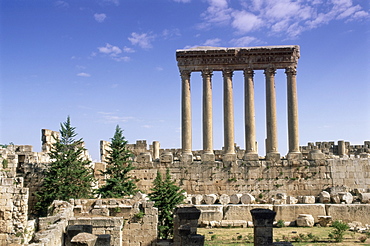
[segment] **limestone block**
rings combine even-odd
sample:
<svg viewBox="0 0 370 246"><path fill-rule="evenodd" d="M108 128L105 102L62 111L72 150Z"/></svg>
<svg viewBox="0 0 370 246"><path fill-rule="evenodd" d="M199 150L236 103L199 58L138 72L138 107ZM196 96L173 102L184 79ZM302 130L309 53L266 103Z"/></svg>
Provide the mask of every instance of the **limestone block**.
<svg viewBox="0 0 370 246"><path fill-rule="evenodd" d="M330 203L330 193L326 191L322 191L321 193L320 191L319 198L319 202L322 203Z"/></svg>
<svg viewBox="0 0 370 246"><path fill-rule="evenodd" d="M163 163L172 163L173 161L173 156L172 152L163 152L161 156L160 157L160 162Z"/></svg>
<svg viewBox="0 0 370 246"><path fill-rule="evenodd" d="M240 202L243 204L251 204L255 203L255 199L254 196L250 195L252 194L246 193L248 194L242 194L242 196L240 198Z"/></svg>
<svg viewBox="0 0 370 246"><path fill-rule="evenodd" d="M223 206L221 205L195 205L195 207L201 211L201 214L198 220L199 221L221 221L223 218Z"/></svg>
<svg viewBox="0 0 370 246"><path fill-rule="evenodd" d="M359 193L359 198L361 201L361 203L370 203L370 193Z"/></svg>
<svg viewBox="0 0 370 246"><path fill-rule="evenodd" d="M370 218L370 204L326 204L325 207L326 207L327 215L332 217L333 221L337 220L341 220L348 223L349 222L356 221L360 222L364 224L369 224Z"/></svg>
<svg viewBox="0 0 370 246"><path fill-rule="evenodd" d="M191 198L192 204L197 205L199 205L203 203L203 195L202 195L196 194L198 195L193 195L192 200Z"/></svg>
<svg viewBox="0 0 370 246"><path fill-rule="evenodd" d="M242 195L243 194L234 194L230 196L230 203L234 204L238 204L240 203L240 199Z"/></svg>
<svg viewBox="0 0 370 246"><path fill-rule="evenodd" d="M73 237L71 241L72 245L87 246L94 246L97 240L97 236L89 233L80 233Z"/></svg>
<svg viewBox="0 0 370 246"><path fill-rule="evenodd" d="M210 205L215 204L218 198L219 197L215 194L208 194L203 196L203 201L204 199L205 204Z"/></svg>
<svg viewBox="0 0 370 246"><path fill-rule="evenodd" d="M315 202L315 197L313 196L298 196L298 199L299 203L306 204L314 204Z"/></svg>
<svg viewBox="0 0 370 246"><path fill-rule="evenodd" d="M299 214L299 215L296 221L297 226L302 227L313 227L314 225L314 219L312 215L308 214Z"/></svg>
<svg viewBox="0 0 370 246"><path fill-rule="evenodd" d="M277 199L285 199L286 201L287 197L286 193L277 193L276 196Z"/></svg>
<svg viewBox="0 0 370 246"><path fill-rule="evenodd" d="M242 204L238 205L230 204L224 207L224 220L241 220L252 221L252 217L250 211L251 209L258 208L268 209L272 210L273 209L273 205L269 204L252 204L246 205Z"/></svg>
<svg viewBox="0 0 370 246"><path fill-rule="evenodd" d="M230 203L230 196L226 194L223 194L219 197L219 201L221 205L226 205Z"/></svg>
<svg viewBox="0 0 370 246"><path fill-rule="evenodd" d="M353 197L351 193L347 192L339 192L338 194L341 201L341 202L345 202L347 204L351 204L353 201Z"/></svg>
<svg viewBox="0 0 370 246"><path fill-rule="evenodd" d="M298 199L292 196L288 196L286 200L286 204L297 204L298 203Z"/></svg>
<svg viewBox="0 0 370 246"><path fill-rule="evenodd" d="M336 204L340 204L341 202L339 194L335 193L337 194L330 194L331 200L332 203Z"/></svg>
<svg viewBox="0 0 370 246"><path fill-rule="evenodd" d="M274 205L272 209L276 212L276 216L275 220L294 221L296 220L300 213L301 214L311 214L314 218L315 219L316 218L315 222L318 222L318 216L327 215L326 212L325 205L323 204L298 204L290 205L286 204L288 205Z"/></svg>

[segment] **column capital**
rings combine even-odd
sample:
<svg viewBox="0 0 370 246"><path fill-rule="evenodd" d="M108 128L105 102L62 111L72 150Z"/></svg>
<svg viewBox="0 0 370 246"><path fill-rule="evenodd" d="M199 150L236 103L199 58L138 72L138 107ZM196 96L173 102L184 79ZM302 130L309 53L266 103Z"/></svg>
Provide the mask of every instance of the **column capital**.
<svg viewBox="0 0 370 246"><path fill-rule="evenodd" d="M203 78L208 77L212 77L213 73L213 70L209 69L205 69L201 71L202 75Z"/></svg>
<svg viewBox="0 0 370 246"><path fill-rule="evenodd" d="M250 68L247 68L243 70L244 76L246 76L253 77L254 75L254 70Z"/></svg>
<svg viewBox="0 0 370 246"><path fill-rule="evenodd" d="M190 70L180 70L180 76L183 78L190 78L191 72Z"/></svg>
<svg viewBox="0 0 370 246"><path fill-rule="evenodd" d="M297 70L296 67L288 67L285 69L285 73L288 75L296 75L297 74Z"/></svg>
<svg viewBox="0 0 370 246"><path fill-rule="evenodd" d="M274 76L276 73L276 68L270 67L268 69L267 67L264 71L264 74L267 76Z"/></svg>
<svg viewBox="0 0 370 246"><path fill-rule="evenodd" d="M223 77L232 77L233 75L233 70L231 69L223 69L222 72L223 73Z"/></svg>

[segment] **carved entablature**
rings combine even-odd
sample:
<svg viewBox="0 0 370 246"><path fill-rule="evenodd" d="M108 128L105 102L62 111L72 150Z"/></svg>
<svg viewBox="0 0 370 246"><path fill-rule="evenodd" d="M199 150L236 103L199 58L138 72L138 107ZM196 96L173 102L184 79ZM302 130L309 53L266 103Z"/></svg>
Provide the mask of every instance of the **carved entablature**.
<svg viewBox="0 0 370 246"><path fill-rule="evenodd" d="M222 70L226 68L234 70L244 70L246 67L254 70L263 70L267 68L284 69L290 67L296 67L300 55L298 45L291 45L289 46L272 46L256 47L234 48L205 47L201 47L190 49L176 51L176 57L178 64L179 70L198 71L206 69L218 70Z"/></svg>

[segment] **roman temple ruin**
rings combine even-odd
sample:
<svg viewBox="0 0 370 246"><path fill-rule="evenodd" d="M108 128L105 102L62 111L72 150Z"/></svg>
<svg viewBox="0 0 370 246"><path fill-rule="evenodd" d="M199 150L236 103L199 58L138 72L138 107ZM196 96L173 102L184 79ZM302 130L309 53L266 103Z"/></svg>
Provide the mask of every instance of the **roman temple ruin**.
<svg viewBox="0 0 370 246"><path fill-rule="evenodd" d="M296 77L296 67L300 55L298 46L278 46L243 48L224 48L202 47L184 50L177 50L176 57L182 80L182 119L181 123L182 129L182 152L183 160L192 160L192 133L190 77L192 72L201 72L203 80L203 161L214 161L212 121L212 71L222 71L223 81L224 139L224 160L236 160L234 144L234 114L232 77L234 71L239 70L244 71L245 99L245 151L244 160L258 160L255 131L254 84L253 76L255 70L264 70L266 82L266 160L277 160L281 158L278 149L275 80L275 73L277 69L284 69L287 76L288 126L289 148L288 159L303 159L299 149L298 122L298 107Z"/></svg>

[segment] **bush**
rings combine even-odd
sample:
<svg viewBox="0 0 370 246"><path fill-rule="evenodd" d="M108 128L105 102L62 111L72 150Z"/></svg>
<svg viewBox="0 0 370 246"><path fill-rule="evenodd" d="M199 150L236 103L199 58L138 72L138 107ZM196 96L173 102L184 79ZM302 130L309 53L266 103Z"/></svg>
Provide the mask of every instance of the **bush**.
<svg viewBox="0 0 370 246"><path fill-rule="evenodd" d="M358 238L361 243L364 243L367 239L368 237L364 235L365 236L360 236L362 237Z"/></svg>
<svg viewBox="0 0 370 246"><path fill-rule="evenodd" d="M280 228L285 227L285 223L283 219L282 221L281 219L277 221L276 226L276 227Z"/></svg>
<svg viewBox="0 0 370 246"><path fill-rule="evenodd" d="M335 229L330 233L328 234L329 238L333 239L337 242L342 242L343 240L344 235L345 231L349 229L349 228L348 224L342 222L337 220L332 223L332 227Z"/></svg>

